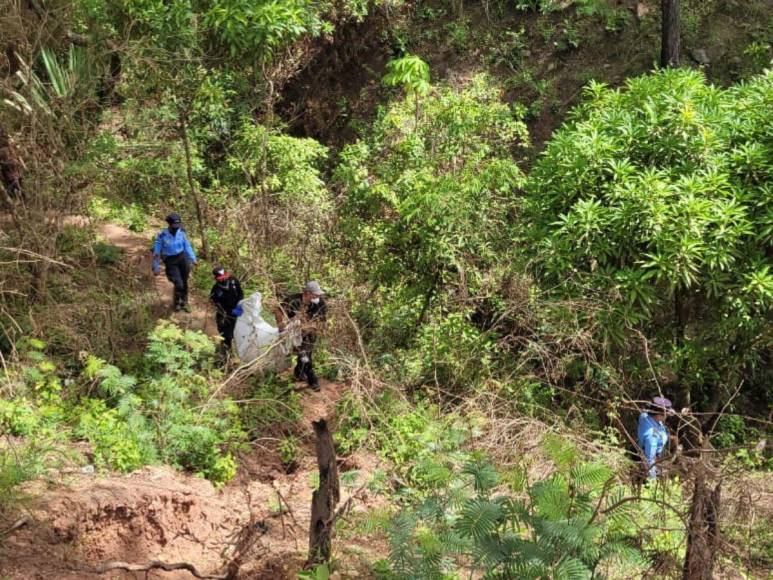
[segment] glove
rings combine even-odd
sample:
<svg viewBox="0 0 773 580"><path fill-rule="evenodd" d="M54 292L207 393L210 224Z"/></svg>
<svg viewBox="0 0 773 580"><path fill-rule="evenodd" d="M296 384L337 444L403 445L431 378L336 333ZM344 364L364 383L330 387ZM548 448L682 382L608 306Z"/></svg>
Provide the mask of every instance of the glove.
<svg viewBox="0 0 773 580"><path fill-rule="evenodd" d="M233 309L232 309L231 313L234 317L238 317L242 315L243 313L243 309L241 305L239 304Z"/></svg>

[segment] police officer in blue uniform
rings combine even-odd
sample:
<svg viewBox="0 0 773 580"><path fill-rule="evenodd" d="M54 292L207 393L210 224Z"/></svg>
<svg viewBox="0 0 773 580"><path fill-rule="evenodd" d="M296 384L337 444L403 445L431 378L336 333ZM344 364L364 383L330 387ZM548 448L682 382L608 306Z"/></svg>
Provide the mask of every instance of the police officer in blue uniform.
<svg viewBox="0 0 773 580"><path fill-rule="evenodd" d="M177 213L173 213L165 217L169 227L161 231L154 242L152 267L154 275L160 275L160 261L164 262L166 276L172 283L174 287L173 302L173 311L190 311L188 305L188 283L191 267L197 263L196 255L181 225L181 216Z"/></svg>

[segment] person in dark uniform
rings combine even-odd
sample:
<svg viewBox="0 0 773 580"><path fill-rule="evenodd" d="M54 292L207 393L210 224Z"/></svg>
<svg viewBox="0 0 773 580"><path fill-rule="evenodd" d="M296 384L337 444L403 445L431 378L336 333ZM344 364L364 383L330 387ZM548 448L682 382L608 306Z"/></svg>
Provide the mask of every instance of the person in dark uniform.
<svg viewBox="0 0 773 580"><path fill-rule="evenodd" d="M221 266L216 266L212 271L215 281L210 293L209 299L214 304L216 311L215 317L218 330L222 338L221 353L225 360L230 355L237 318L241 313L239 303L245 296L238 280Z"/></svg>
<svg viewBox="0 0 773 580"><path fill-rule="evenodd" d="M306 284L302 293L288 295L280 302L280 306L275 312L276 317L279 328L283 331L290 319L300 321L301 342L300 346L295 348L297 363L294 370L294 377L300 381L306 381L311 388L318 391L320 387L318 379L313 368L313 351L321 325L325 322L327 315L327 306L324 292L317 281L311 281Z"/></svg>
<svg viewBox="0 0 773 580"><path fill-rule="evenodd" d="M177 213L173 213L165 217L169 227L161 231L154 242L152 270L155 276L160 275L160 261L164 262L166 277L174 284L173 305L174 311L184 310L189 312L188 301L188 280L191 268L197 263L197 258L181 224L181 216Z"/></svg>

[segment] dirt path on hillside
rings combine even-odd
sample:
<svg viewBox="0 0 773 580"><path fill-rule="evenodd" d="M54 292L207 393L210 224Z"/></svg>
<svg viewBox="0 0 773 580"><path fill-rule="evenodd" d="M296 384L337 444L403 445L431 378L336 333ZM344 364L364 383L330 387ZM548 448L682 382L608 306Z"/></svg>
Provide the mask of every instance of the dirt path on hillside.
<svg viewBox="0 0 773 580"><path fill-rule="evenodd" d="M12 580L47 579L75 580L93 578L143 579L148 578L188 580L193 577L188 571L93 573L94 568L114 560L143 565L154 560L191 563L203 574L220 575L241 545L243 549L241 569L233 578L270 579L296 578L306 556L312 492L317 473L311 421L321 418L331 419L344 386L324 381L320 393L301 388L303 416L298 426L303 447L293 472L287 473L277 453L256 445L253 451L243 454L236 478L221 489L215 489L208 481L166 467L150 466L129 474L83 473L79 468L68 474L52 473L47 481L38 480L25 489L31 500L22 512L26 523L9 533L2 533L14 522L0 522L0 578ZM171 313L171 283L162 275L154 278L150 273L152 234L140 235L114 223L97 226L99 237L123 249L132 269L154 286L159 296L160 312L182 326L215 334L215 325L205 299L191 292L191 313ZM379 466L375 457L357 453L340 466L342 471L357 471L348 478L352 485L342 485L341 506L356 493L351 510L356 513L379 505L379 500L362 486ZM367 561L385 549L356 537L346 538L346 552L336 552L341 578L363 578L369 575Z"/></svg>
<svg viewBox="0 0 773 580"><path fill-rule="evenodd" d="M155 231L142 234L133 232L123 226L113 223L105 223L97 226L97 234L106 242L124 250L125 258L139 276L148 279L148 284L152 284L158 296L159 312L173 320L181 326L188 329L201 330L211 336L217 336L217 331L212 314L206 300L198 295L192 289L189 299L191 312L172 312L172 298L173 286L164 274L163 267L160 276L153 276L151 269L152 261L152 254L151 250Z"/></svg>

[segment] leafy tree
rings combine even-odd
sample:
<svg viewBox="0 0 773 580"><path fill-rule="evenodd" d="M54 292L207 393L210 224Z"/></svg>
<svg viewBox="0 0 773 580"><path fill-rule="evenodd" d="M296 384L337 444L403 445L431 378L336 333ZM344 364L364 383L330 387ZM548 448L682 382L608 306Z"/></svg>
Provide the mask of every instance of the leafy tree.
<svg viewBox="0 0 773 580"><path fill-rule="evenodd" d="M404 338L411 336L411 328L423 318L438 290L466 297L474 293L486 271L508 249L507 223L516 201L516 190L523 182L523 175L512 155L527 143L527 133L520 109L514 109L499 100L499 90L485 77L477 77L460 91L439 87L423 98L423 116L412 115L414 94L393 103L381 113L369 134L357 142L344 148L334 176L343 193L340 226L362 279L383 290L390 303L409 306L412 314L399 316L402 320L394 331Z"/></svg>
<svg viewBox="0 0 773 580"><path fill-rule="evenodd" d="M628 81L624 88L614 90L593 82L586 90L584 101L552 139L534 167L528 183L527 204L537 248L536 269L565 296L595 296L603 307L601 327L610 345L639 344L642 334L650 338L654 364L678 373L681 403L688 403L692 395L716 407L723 389L735 385L762 360L771 341L769 319L773 302L773 264L770 257L773 228L773 120L769 112L773 98L773 76L770 72L727 90L708 85L699 71L668 70Z"/></svg>

